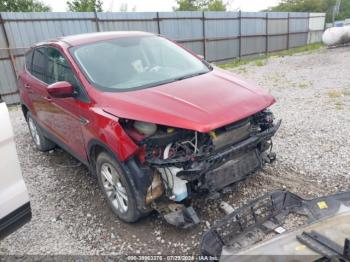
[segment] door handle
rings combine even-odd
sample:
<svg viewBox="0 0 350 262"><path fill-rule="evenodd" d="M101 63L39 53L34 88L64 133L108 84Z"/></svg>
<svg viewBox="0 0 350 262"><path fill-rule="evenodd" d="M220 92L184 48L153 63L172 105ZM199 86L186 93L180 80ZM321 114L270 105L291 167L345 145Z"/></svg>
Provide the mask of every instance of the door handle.
<svg viewBox="0 0 350 262"><path fill-rule="evenodd" d="M80 124L83 125L87 125L89 122L90 121L82 117L80 117L79 120Z"/></svg>
<svg viewBox="0 0 350 262"><path fill-rule="evenodd" d="M30 85L28 84L24 84L24 88L26 88L28 93L31 94L33 93L33 91Z"/></svg>
<svg viewBox="0 0 350 262"><path fill-rule="evenodd" d="M53 101L52 100L52 97L50 96L46 96L43 98L49 102Z"/></svg>

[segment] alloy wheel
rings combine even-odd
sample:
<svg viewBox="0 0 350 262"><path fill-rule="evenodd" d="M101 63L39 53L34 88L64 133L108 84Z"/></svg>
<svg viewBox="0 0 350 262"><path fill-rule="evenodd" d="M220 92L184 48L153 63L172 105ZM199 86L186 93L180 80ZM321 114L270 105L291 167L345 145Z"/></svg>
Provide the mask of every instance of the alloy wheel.
<svg viewBox="0 0 350 262"><path fill-rule="evenodd" d="M123 213L127 212L128 208L128 198L126 190L122 183L121 178L120 180L120 175L118 172L111 164L107 163L103 163L101 167L101 171L100 173L103 186L103 189L112 205L121 213Z"/></svg>

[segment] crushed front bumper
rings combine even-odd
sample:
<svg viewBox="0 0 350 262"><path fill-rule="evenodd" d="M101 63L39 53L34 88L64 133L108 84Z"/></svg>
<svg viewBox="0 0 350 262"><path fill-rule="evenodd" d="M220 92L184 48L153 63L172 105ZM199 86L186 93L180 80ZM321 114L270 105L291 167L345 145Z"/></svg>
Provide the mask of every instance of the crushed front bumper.
<svg viewBox="0 0 350 262"><path fill-rule="evenodd" d="M160 174L163 170L167 181L168 181L167 173L176 168L175 176L181 180L185 180L188 194L205 193L209 193L207 198L214 198L220 196L220 192L231 190L231 185L245 178L261 168L267 162L271 162L274 158L274 154L268 151L272 146L271 138L277 131L281 124L281 119L269 128L259 133L252 134L247 138L235 144L229 145L222 149L213 152L209 154L198 154L194 156L188 157L167 158L163 159L156 158L146 160L149 165L159 170ZM199 223L199 219L194 210L189 204L189 201L177 202L176 208L168 208L174 205L166 202L165 199L172 197L169 192L167 196L158 198L154 203L154 208L165 218L167 222L177 227L186 228L195 225Z"/></svg>
<svg viewBox="0 0 350 262"><path fill-rule="evenodd" d="M229 146L222 150L209 155L204 154L202 155L198 155L194 158L181 157L177 158L163 159L154 159L148 160L149 164L156 167L162 167L184 165L190 162L205 162L213 164L223 160L230 157L230 155L233 155L243 151L248 151L252 149L256 148L259 143L270 140L275 133L276 133L279 128L281 124L281 120L280 120L270 128L260 133L255 134L244 140L236 144Z"/></svg>
<svg viewBox="0 0 350 262"><path fill-rule="evenodd" d="M148 162L150 165L161 168L172 166L182 167L185 166L191 166L191 168L185 169L177 173L177 176L182 179L189 181L200 181L200 189L204 189L212 192L220 190L229 185L243 179L262 167L265 162L269 162L269 154L265 152L268 148L266 145L270 146L268 143L277 131L282 123L280 119L276 124L262 132L253 135L242 141L215 152L209 155L198 155L194 158L191 159L182 157L183 158L169 159L156 159Z"/></svg>

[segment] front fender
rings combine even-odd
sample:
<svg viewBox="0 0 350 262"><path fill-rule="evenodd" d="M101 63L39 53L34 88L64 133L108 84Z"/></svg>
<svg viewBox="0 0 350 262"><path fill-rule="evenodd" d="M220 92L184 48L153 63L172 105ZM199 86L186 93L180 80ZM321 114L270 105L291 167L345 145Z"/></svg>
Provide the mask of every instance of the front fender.
<svg viewBox="0 0 350 262"><path fill-rule="evenodd" d="M122 161L126 160L135 154L138 149L138 147L126 133L123 129L118 120L118 118L105 112L99 108L92 108L92 116L89 123L83 131L83 134L86 141L98 140L103 144L107 146L112 153L116 156L118 160Z"/></svg>

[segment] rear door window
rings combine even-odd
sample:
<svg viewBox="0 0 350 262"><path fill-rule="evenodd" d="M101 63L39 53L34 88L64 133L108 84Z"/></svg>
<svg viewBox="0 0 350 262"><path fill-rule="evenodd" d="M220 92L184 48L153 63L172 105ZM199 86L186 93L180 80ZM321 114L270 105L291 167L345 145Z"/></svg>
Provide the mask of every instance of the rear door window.
<svg viewBox="0 0 350 262"><path fill-rule="evenodd" d="M41 47L35 49L33 57L32 62L31 72L33 76L46 83L47 83L47 65L48 61L47 56L47 48L45 47Z"/></svg>

